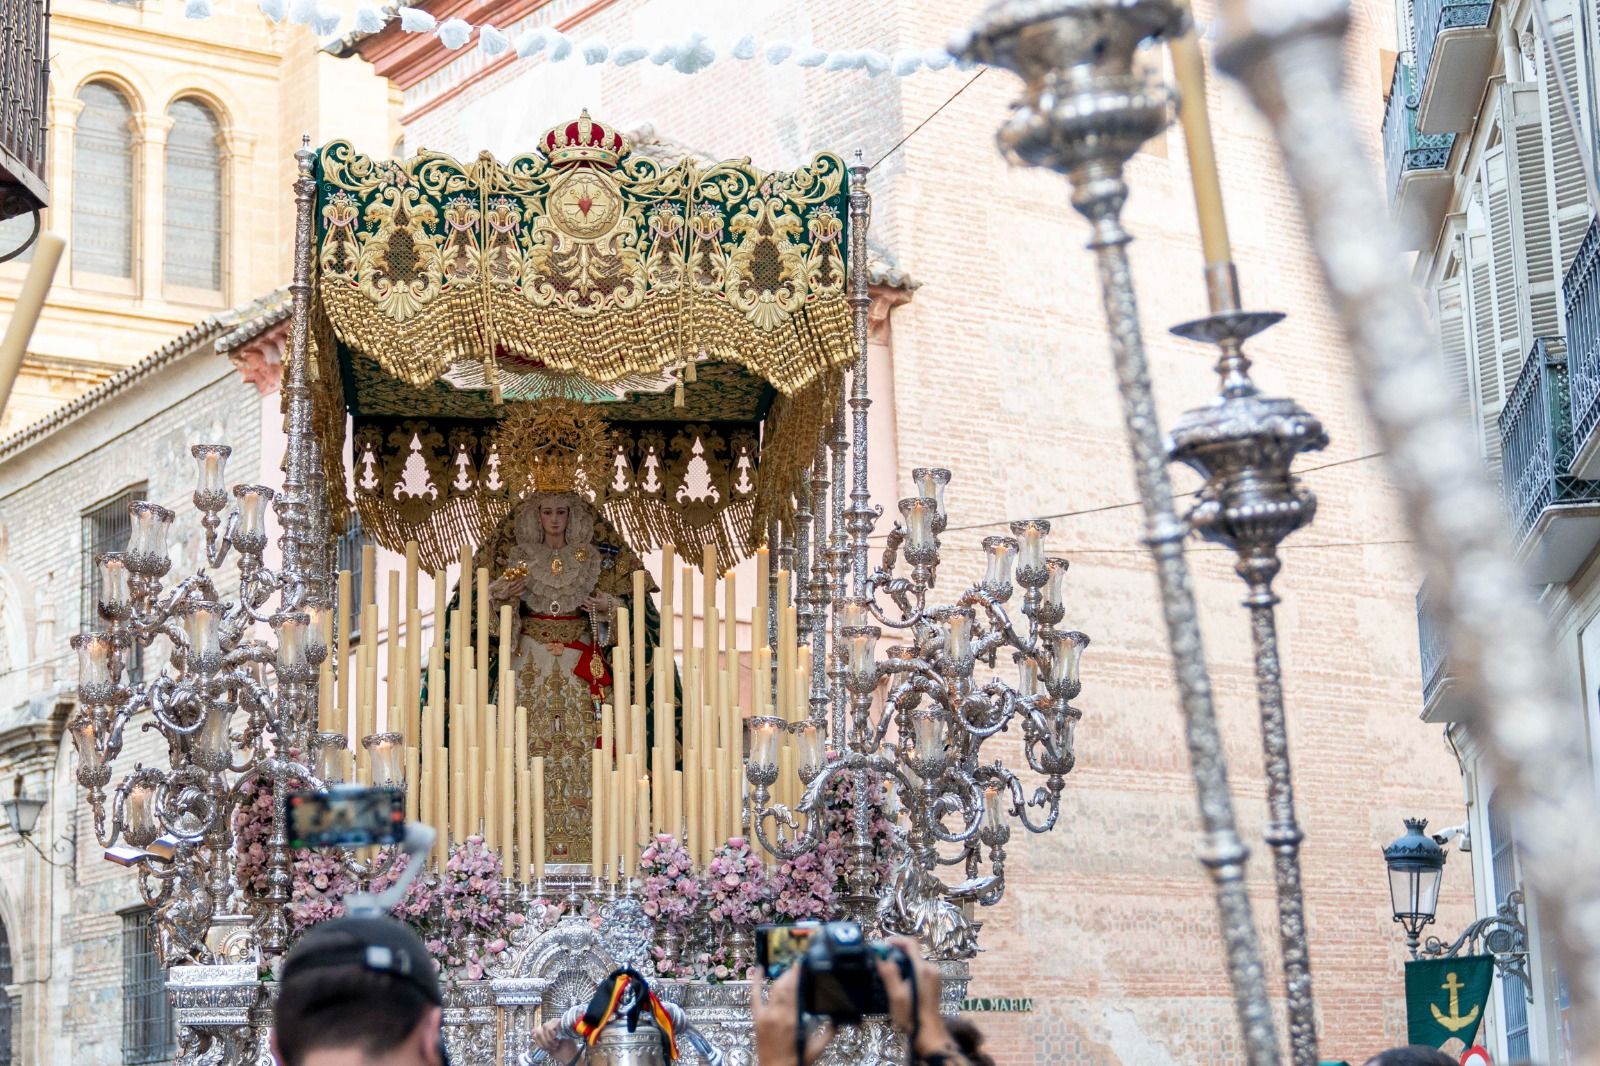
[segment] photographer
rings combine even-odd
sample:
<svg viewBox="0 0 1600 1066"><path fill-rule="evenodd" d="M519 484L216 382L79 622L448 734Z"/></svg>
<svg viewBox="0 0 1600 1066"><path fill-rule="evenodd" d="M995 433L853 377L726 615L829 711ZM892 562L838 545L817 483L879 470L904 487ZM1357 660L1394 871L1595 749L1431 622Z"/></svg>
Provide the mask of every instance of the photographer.
<svg viewBox="0 0 1600 1066"><path fill-rule="evenodd" d="M932 1066L971 1066L947 1028L940 1007L941 978L937 967L921 958L919 944L907 938L896 938L888 942L910 961L910 977L905 976L896 958L878 959L876 968L887 995L890 1022L908 1037L915 1062ZM806 1035L802 1054L799 1028L801 1017L798 999L801 967L791 967L768 985L759 966L749 971L752 984L751 1004L759 1066L808 1066L821 1055L835 1033L831 1023L823 1023Z"/></svg>
<svg viewBox="0 0 1600 1066"><path fill-rule="evenodd" d="M447 1066L448 1060L441 1041L442 997L434 964L421 940L403 923L384 917L345 917L320 924L307 933L290 952L283 965L271 1036L272 1052L281 1066Z"/></svg>

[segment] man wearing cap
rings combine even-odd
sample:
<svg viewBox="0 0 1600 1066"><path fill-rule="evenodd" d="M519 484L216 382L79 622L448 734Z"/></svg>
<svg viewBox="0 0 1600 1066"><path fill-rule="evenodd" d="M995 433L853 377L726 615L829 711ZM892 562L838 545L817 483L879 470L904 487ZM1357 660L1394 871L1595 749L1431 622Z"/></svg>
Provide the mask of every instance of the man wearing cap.
<svg viewBox="0 0 1600 1066"><path fill-rule="evenodd" d="M301 938L283 962L271 1040L273 1053L281 1066L449 1066L441 1038L442 996L434 962L416 934L400 922L384 917L347 917L319 924Z"/></svg>

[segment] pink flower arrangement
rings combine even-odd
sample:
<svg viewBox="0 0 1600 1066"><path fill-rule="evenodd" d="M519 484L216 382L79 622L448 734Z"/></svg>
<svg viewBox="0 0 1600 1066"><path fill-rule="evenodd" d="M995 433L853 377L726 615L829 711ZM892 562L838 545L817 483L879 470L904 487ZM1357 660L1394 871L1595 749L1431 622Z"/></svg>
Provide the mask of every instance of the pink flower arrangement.
<svg viewBox="0 0 1600 1066"><path fill-rule="evenodd" d="M715 852L707 867L707 888L710 905L708 916L712 922L735 926L752 927L769 916L771 909L771 887L764 867L744 837L732 837Z"/></svg>
<svg viewBox="0 0 1600 1066"><path fill-rule="evenodd" d="M641 851L639 870L641 878L642 910L660 925L670 926L675 933L682 935L693 916L700 893L700 882L695 873L693 861L686 848L670 834L660 834Z"/></svg>
<svg viewBox="0 0 1600 1066"><path fill-rule="evenodd" d="M720 983L738 977L730 963L730 957L726 949L720 944L709 951L700 953L695 957L696 971L712 983Z"/></svg>
<svg viewBox="0 0 1600 1066"><path fill-rule="evenodd" d="M507 914L501 899L500 882L502 864L499 855L487 847L481 837L473 836L452 848L435 893L437 904L430 927L424 937L431 950L444 966L462 971L468 980L482 978L487 959L506 950L508 931L522 925L521 913Z"/></svg>
<svg viewBox="0 0 1600 1066"><path fill-rule="evenodd" d="M772 913L781 921L795 921L826 918L833 913L837 862L842 853L837 843L826 837L816 848L780 863L771 878Z"/></svg>
<svg viewBox="0 0 1600 1066"><path fill-rule="evenodd" d="M854 773L844 772L835 776L826 786L823 819L824 838L821 847L831 858L835 877L835 892L843 891L843 882L849 871L852 850L855 838L852 807L854 796ZM885 813L883 776L876 772L870 772L868 779L869 794L872 798L869 807L869 836L879 883L886 883L891 865L899 846L898 831Z"/></svg>

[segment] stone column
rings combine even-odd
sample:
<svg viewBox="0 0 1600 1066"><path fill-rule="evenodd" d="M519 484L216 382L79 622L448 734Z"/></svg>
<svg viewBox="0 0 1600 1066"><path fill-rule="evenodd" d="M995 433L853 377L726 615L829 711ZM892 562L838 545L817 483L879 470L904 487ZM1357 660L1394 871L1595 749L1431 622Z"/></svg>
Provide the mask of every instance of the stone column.
<svg viewBox="0 0 1600 1066"><path fill-rule="evenodd" d="M165 115L144 112L134 115L136 146L135 202L138 221L135 260L135 291L143 303L164 300L162 258L164 253L163 226L165 215L165 143L175 120Z"/></svg>
<svg viewBox="0 0 1600 1066"><path fill-rule="evenodd" d="M73 190L72 171L75 154L75 136L77 119L84 107L84 103L73 96L54 99L51 106L52 124L51 135L52 141L48 164L50 172L50 202L45 221L46 228L58 234L66 243L66 260L57 275L57 285L70 286L72 263L72 198Z"/></svg>
<svg viewBox="0 0 1600 1066"><path fill-rule="evenodd" d="M14 718L0 730L0 765L8 768L5 794L9 796L13 780L20 779L23 795L47 800L29 837L38 848L19 846L14 859L21 867L20 887L8 929L12 953L13 983L0 992L13 995L13 1047L19 1063L49 1062L53 1030L49 982L53 969L52 961L55 894L51 891L54 869L40 854L50 855L54 862L68 862L74 857L67 853L57 854L56 841L72 812L59 811L54 788L54 768L68 707L60 705L43 720Z"/></svg>
<svg viewBox="0 0 1600 1066"><path fill-rule="evenodd" d="M255 246L255 236L250 229L253 182L253 163L257 135L230 126L222 130L219 139L219 157L221 161L224 210L221 222L222 230L221 288L225 305L232 306L258 295L265 287L252 272L252 259L244 252L233 254L235 249L249 249Z"/></svg>

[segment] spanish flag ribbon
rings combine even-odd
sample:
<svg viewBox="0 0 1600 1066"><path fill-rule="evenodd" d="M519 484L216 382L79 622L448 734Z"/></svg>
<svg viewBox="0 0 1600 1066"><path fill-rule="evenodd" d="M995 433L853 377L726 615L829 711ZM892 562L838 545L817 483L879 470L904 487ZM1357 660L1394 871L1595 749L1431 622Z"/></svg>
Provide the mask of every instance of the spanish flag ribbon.
<svg viewBox="0 0 1600 1066"><path fill-rule="evenodd" d="M615 1016L629 989L637 982L638 992L626 1016L627 1026L630 1033L636 1030L641 1010L648 1003L651 1016L660 1031L669 1062L678 1061L678 1049L675 1029L671 1017L644 977L631 969L618 969L600 983L585 1012L575 1025L576 1032L589 1046L593 1046L599 1034Z"/></svg>

